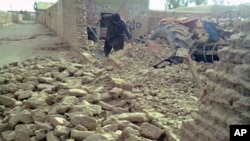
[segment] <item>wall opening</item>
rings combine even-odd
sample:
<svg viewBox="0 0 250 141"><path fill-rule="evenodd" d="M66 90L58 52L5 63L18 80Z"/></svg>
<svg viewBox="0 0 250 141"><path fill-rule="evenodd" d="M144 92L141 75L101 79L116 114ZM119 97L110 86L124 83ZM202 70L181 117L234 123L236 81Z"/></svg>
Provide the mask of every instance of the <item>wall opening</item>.
<svg viewBox="0 0 250 141"><path fill-rule="evenodd" d="M108 24L108 20L107 17L113 15L110 13L101 13L101 17L100 26L102 28L107 28Z"/></svg>

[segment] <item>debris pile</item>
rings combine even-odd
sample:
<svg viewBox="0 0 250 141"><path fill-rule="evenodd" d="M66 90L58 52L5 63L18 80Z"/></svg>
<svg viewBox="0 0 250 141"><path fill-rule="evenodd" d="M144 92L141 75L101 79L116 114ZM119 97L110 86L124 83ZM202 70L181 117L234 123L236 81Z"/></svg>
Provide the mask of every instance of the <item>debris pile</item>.
<svg viewBox="0 0 250 141"><path fill-rule="evenodd" d="M151 63L158 62L159 58L145 48L138 45L131 46L127 45L123 51L115 52L107 59L99 60L87 53L82 53L85 59L84 63L70 62L54 58L32 58L22 62L13 62L0 69L0 130L1 134L0 139L8 141L15 140L29 140L33 141L42 140L83 140L87 141L98 140L117 140L132 141L163 140L165 139L172 140L176 139L177 130L181 128L182 122L190 120L197 110L197 101L200 91L194 82L186 64L170 66L163 69L153 69L150 65Z"/></svg>
<svg viewBox="0 0 250 141"><path fill-rule="evenodd" d="M241 33L231 36L231 44L230 46L219 51L220 60L221 61L213 64L213 69L207 69L204 74L207 79L207 92L201 96L201 106L200 106L196 116L194 116L194 120L189 122L185 122L181 131L180 139L187 141L200 140L204 141L213 140L229 140L230 136L229 137L230 130L229 125L246 125L250 123L250 114L249 110L250 102L250 96L249 98L250 90L250 48L249 44L250 40L249 36L250 30L250 21L244 21L241 26Z"/></svg>

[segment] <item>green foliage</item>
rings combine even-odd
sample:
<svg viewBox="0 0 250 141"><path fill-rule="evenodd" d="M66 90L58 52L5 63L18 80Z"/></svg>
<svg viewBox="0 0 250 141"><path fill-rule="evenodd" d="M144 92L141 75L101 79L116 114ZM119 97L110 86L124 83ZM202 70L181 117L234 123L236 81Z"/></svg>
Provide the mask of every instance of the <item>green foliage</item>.
<svg viewBox="0 0 250 141"><path fill-rule="evenodd" d="M169 9L173 9L179 7L186 7L190 4L200 5L204 5L208 3L208 1L206 0L166 0L165 4L165 8L166 10ZM213 0L216 1L220 1L220 3L224 1L225 0Z"/></svg>

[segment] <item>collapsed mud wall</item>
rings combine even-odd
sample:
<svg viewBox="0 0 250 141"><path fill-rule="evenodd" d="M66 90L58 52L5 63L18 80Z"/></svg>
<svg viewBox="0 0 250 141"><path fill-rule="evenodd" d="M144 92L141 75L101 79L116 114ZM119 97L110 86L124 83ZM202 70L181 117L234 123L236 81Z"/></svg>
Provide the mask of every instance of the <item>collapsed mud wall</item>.
<svg viewBox="0 0 250 141"><path fill-rule="evenodd" d="M215 69L208 69L205 74L207 78L207 94L208 95L204 94L200 102L201 104L198 111L198 114L195 116L193 121L184 123L181 132L181 140L186 141L208 141L213 140L224 141L229 140L229 130L230 125L239 124L250 124L250 113L249 109L250 103L250 50L250 43L249 32L247 33L246 31L250 31L250 21L242 23L241 29L241 33L231 37L231 46L220 51L219 54L221 61L215 65Z"/></svg>
<svg viewBox="0 0 250 141"><path fill-rule="evenodd" d="M250 89L249 82L249 63L250 65L249 58L250 54L249 47L242 46L238 43L242 43L238 37L232 43L232 48L225 49L220 52L221 62L215 64L215 69L211 69L206 72L208 94L203 97L197 115L195 116L193 121L184 123L181 132L180 138L185 141L198 140L206 141L207 140L228 140L229 136L229 124L244 124L249 123L249 111L247 111L249 106L249 93ZM79 47L84 45L86 37L85 31L86 27L86 21L84 9L83 0L71 0L73 1L59 0L57 10L58 17L49 19L56 23L59 27L57 30L58 35L62 37L64 41L69 42L71 46ZM53 29L53 27L49 24L47 25ZM241 73L238 75L239 69Z"/></svg>
<svg viewBox="0 0 250 141"><path fill-rule="evenodd" d="M84 0L70 0L72 1L64 0L59 0L58 2L48 9L44 11L38 11L37 14L37 18L38 22L40 22L44 24L57 33L59 37L61 37L63 41L69 43L70 46L76 48L82 48L87 40L86 15Z"/></svg>

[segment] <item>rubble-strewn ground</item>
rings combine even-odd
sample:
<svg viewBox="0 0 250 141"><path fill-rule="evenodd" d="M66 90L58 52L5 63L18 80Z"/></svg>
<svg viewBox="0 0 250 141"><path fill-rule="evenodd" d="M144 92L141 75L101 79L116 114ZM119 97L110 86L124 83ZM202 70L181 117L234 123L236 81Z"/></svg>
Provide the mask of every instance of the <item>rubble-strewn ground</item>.
<svg viewBox="0 0 250 141"><path fill-rule="evenodd" d="M90 55L92 53L87 51L83 54L84 61L80 62L75 59L70 61L71 56L64 56L57 55L53 57L33 57L23 62L24 57L17 62L13 59L11 64L7 56L0 71L0 127L1 135L0 140L30 140L34 141L39 140L84 140L88 141L97 140L124 140L129 141L164 140L176 138L182 122L190 120L197 111L198 97L201 92L193 80L190 72L185 64L169 66L162 69L153 69L151 66L155 63L159 62L162 56L172 54L168 49L155 53L155 49L151 49L142 44L138 45L134 45L127 44L123 51L115 52L108 58L101 59L97 59ZM50 40L54 41L51 36L47 37L43 38L27 39L26 44L31 43L30 48L35 49L36 55L40 55L41 48L51 48ZM6 35L5 40L1 40L0 48L12 47L26 49L22 41L11 41L11 38ZM45 50L48 56L60 53L59 48L54 48L54 50ZM17 51L18 56L28 56L22 51ZM42 28L40 24L36 24L37 27ZM46 44L43 43L45 38L46 38ZM65 50L64 54L70 53ZM60 44L57 39L56 43ZM10 41L6 41L7 37ZM93 45L89 48L93 49ZM42 31L47 30L43 28Z"/></svg>

